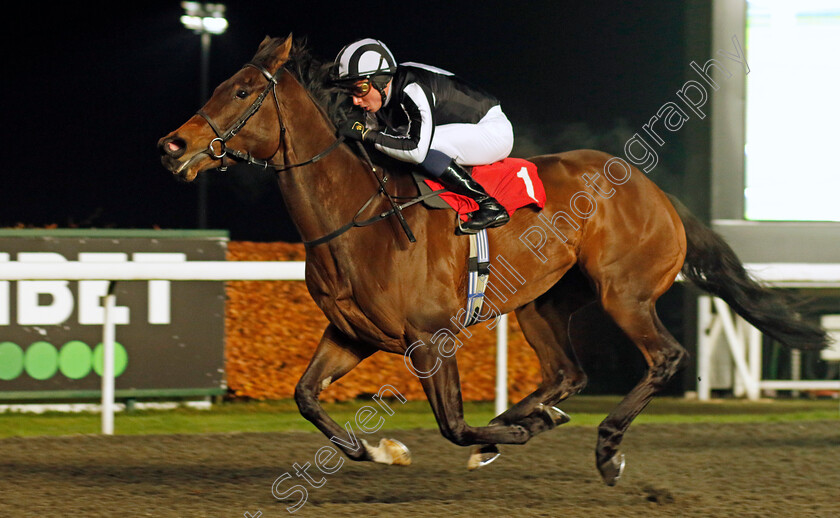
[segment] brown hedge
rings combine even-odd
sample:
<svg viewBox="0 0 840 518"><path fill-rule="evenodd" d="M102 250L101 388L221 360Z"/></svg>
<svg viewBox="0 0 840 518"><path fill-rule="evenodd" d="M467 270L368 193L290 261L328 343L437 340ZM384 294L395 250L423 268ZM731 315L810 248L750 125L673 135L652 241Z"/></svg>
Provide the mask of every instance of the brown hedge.
<svg viewBox="0 0 840 518"><path fill-rule="evenodd" d="M279 399L292 397L295 385L305 369L327 323L326 319L311 299L302 281L277 281L267 282L238 281L227 283L226 332L227 383L236 395L259 399ZM377 353L366 360L342 379L330 386L321 396L324 401L345 400L376 392L383 384L391 384L409 399L425 399L420 383L407 369L401 355ZM472 338L460 337L465 345L457 353L464 400L494 400L495 394L495 330L488 330L483 323L470 328ZM516 401L531 392L539 381L539 367L534 354L524 339L515 318L512 314L510 322L508 362L509 366L508 387L511 401ZM305 254L302 244L231 242L228 248L228 261L269 261L304 260Z"/></svg>

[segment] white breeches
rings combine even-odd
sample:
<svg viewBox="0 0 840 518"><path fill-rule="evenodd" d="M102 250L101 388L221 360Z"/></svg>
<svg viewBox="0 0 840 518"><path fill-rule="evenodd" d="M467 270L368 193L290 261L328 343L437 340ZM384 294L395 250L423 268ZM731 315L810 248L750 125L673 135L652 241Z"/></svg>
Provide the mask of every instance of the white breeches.
<svg viewBox="0 0 840 518"><path fill-rule="evenodd" d="M444 153L454 159L457 164L469 166L489 164L506 158L512 150L514 137L511 123L498 105L490 109L486 115L476 124L455 123L436 126L430 148Z"/></svg>

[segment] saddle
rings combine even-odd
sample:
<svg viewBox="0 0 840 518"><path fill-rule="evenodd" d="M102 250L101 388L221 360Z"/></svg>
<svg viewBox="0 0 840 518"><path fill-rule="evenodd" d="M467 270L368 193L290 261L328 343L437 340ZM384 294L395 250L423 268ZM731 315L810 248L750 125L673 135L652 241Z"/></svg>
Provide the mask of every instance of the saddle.
<svg viewBox="0 0 840 518"><path fill-rule="evenodd" d="M487 165L473 166L471 172L474 179L512 215L518 209L531 204L541 210L545 205L546 197L542 181L538 178L536 165L524 159L506 158L500 161ZM422 201L429 209L453 209L465 222L468 218L468 214L478 209L478 205L470 198L447 191L437 196L429 196ZM412 176L421 196L430 194L434 191L445 190L444 186L412 169Z"/></svg>
<svg viewBox="0 0 840 518"><path fill-rule="evenodd" d="M428 208L433 209L451 209L451 206L439 196L431 196L433 189L424 181L428 178L416 170L412 169L411 174L420 196L424 197L422 204Z"/></svg>

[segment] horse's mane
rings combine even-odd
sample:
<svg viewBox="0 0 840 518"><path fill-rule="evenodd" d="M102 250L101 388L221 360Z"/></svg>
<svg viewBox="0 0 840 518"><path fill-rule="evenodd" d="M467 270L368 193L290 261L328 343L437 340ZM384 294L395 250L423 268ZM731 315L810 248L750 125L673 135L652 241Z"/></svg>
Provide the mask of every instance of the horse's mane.
<svg viewBox="0 0 840 518"><path fill-rule="evenodd" d="M346 112L348 108L348 97L330 83L330 70L332 62L325 63L314 56L307 46L305 38L294 39L288 61L283 66L289 72L301 83L311 96L326 112L334 123L346 119ZM253 58L254 62L262 65L266 65L277 49L285 40L281 38L271 38L268 44L262 47Z"/></svg>

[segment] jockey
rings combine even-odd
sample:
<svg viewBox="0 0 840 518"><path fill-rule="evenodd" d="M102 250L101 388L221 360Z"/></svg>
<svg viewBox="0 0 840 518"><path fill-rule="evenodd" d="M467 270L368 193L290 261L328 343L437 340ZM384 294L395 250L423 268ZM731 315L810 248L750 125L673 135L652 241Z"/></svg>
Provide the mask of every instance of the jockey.
<svg viewBox="0 0 840 518"><path fill-rule="evenodd" d="M380 41L368 38L348 44L337 54L330 78L352 97L353 103L365 111L366 117L351 117L339 127L339 133L348 138L370 143L379 151L395 159L420 165L423 171L454 193L472 198L480 206L461 227L462 232L473 234L484 228L504 225L510 219L506 209L485 191L461 166L489 164L506 158L513 148L513 132L511 124L502 111L498 100L481 90L466 83L445 70L416 63L397 64L390 50Z"/></svg>

